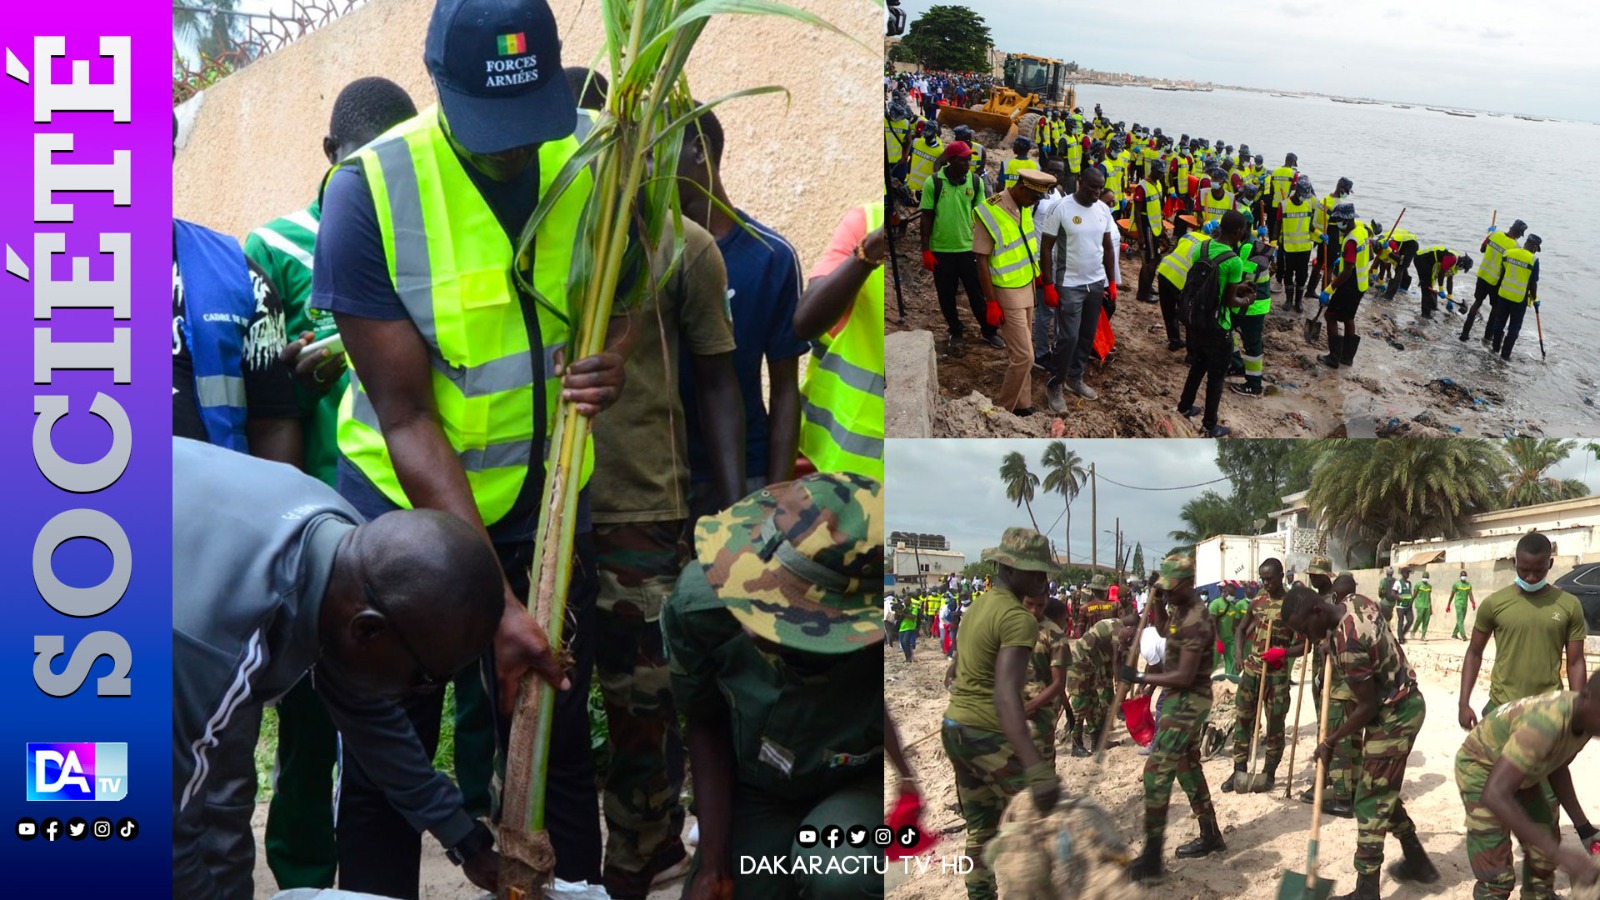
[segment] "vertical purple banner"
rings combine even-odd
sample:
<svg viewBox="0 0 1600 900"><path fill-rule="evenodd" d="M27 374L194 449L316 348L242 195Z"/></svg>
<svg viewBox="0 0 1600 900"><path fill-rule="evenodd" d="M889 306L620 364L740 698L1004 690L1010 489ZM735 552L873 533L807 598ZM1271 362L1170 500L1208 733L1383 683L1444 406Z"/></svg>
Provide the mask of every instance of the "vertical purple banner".
<svg viewBox="0 0 1600 900"><path fill-rule="evenodd" d="M0 282L0 463L8 500L0 530L0 578L4 578L8 624L0 641L0 759L12 758L12 782L0 776L0 821L5 897L43 897L66 891L93 896L166 897L170 888L171 657L170 324L170 109L171 9L152 0L91 0L72 4L8 4L0 34L6 69L0 85L0 231L6 263Z"/></svg>

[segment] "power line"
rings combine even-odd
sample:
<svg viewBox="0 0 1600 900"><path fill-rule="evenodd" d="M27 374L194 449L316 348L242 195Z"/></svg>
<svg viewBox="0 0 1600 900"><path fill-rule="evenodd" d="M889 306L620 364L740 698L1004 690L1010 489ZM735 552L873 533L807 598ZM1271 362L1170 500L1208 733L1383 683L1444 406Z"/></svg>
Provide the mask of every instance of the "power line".
<svg viewBox="0 0 1600 900"><path fill-rule="evenodd" d="M1229 480L1226 476L1208 481L1189 485L1167 487L1140 487L1124 484L1109 478L1100 472L1098 477L1118 486L1139 491L1164 491L1185 490L1215 484Z"/></svg>

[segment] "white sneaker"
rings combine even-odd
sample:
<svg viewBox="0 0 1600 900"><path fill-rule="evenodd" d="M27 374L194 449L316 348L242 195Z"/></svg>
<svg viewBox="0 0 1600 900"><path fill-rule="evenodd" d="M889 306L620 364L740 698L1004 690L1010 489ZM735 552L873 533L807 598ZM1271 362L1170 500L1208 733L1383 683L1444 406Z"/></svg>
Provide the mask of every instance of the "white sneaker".
<svg viewBox="0 0 1600 900"><path fill-rule="evenodd" d="M602 885L586 882L568 882L556 878L552 887L545 892L546 896L560 898L564 900L611 900L610 896Z"/></svg>
<svg viewBox="0 0 1600 900"><path fill-rule="evenodd" d="M1093 400L1097 398L1098 394L1091 388L1084 384L1081 378L1070 380L1066 382L1066 388L1072 391L1081 397L1088 400Z"/></svg>
<svg viewBox="0 0 1600 900"><path fill-rule="evenodd" d="M697 846L699 841L700 834L699 829L698 822L695 822L691 827L685 842L691 846Z"/></svg>

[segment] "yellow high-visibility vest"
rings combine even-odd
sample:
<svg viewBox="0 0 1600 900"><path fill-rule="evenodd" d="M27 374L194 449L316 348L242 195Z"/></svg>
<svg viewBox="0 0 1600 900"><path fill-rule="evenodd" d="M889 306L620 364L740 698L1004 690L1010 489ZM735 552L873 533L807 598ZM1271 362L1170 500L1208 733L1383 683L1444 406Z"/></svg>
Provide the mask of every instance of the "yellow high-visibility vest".
<svg viewBox="0 0 1600 900"><path fill-rule="evenodd" d="M1020 179L1020 171L1027 169L1038 170L1039 166L1037 161L1032 159L1021 159L1013 158L1005 161L1001 168L999 179L999 190L1004 190Z"/></svg>
<svg viewBox="0 0 1600 900"><path fill-rule="evenodd" d="M1312 248L1311 227L1312 204L1308 201L1295 202L1291 199L1282 203L1282 235L1283 249L1288 252L1308 251Z"/></svg>
<svg viewBox="0 0 1600 900"><path fill-rule="evenodd" d="M1185 287L1189 270L1198 258L1204 244L1209 241L1210 237L1201 232L1191 230L1182 237L1173 251L1162 258L1158 265L1157 274L1165 277L1181 290Z"/></svg>
<svg viewBox="0 0 1600 900"><path fill-rule="evenodd" d="M1203 225L1211 221L1219 221L1224 214L1234 208L1234 198L1231 192L1225 190L1221 198L1215 197L1213 191L1207 190L1202 192L1201 199L1201 224Z"/></svg>
<svg viewBox="0 0 1600 900"><path fill-rule="evenodd" d="M1499 284L1498 297L1513 303L1520 304L1526 301L1534 266L1534 252L1519 247L1505 251L1503 262L1503 275Z"/></svg>
<svg viewBox="0 0 1600 900"><path fill-rule="evenodd" d="M898 164L903 158L905 147L905 138L911 127L910 119L898 119L890 120L886 116L884 130L885 150L889 164Z"/></svg>
<svg viewBox="0 0 1600 900"><path fill-rule="evenodd" d="M976 216L989 231L995 246L988 263L991 281L996 287L1006 288L1021 287L1029 284L1039 275L1038 254L1033 231L1032 207L1022 207L1020 224L1001 208L998 195L985 200L977 207Z"/></svg>
<svg viewBox="0 0 1600 900"><path fill-rule="evenodd" d="M356 155L371 193L390 278L401 301L429 349L432 388L440 424L461 465L483 522L491 526L511 510L527 479L530 461L548 465L546 447L562 385L554 375L554 354L567 346L574 231L592 186L592 173L584 168L538 229L531 281L551 307L536 303L540 347L533 347L511 268L528 266L528 257L516 258L516 249L447 140L437 111L429 109L386 133ZM391 502L403 508L413 507L398 477L375 410L352 363L349 387L340 405L336 434L340 451ZM546 192L593 123L594 113L579 109L577 134L539 145L540 192ZM585 483L593 467L592 443L585 443L582 468ZM535 435L535 406L542 398L546 432Z"/></svg>
<svg viewBox="0 0 1600 900"><path fill-rule="evenodd" d="M942 151L941 144L928 136L921 136L911 143L912 158L906 183L912 190L920 191L933 172L937 161Z"/></svg>
<svg viewBox="0 0 1600 900"><path fill-rule="evenodd" d="M881 266L867 278L842 320L818 339L825 351L810 361L800 388L802 415L799 449L821 472L846 472L883 480L884 392L884 276ZM883 226L883 204L881 200L863 206L869 233Z"/></svg>
<svg viewBox="0 0 1600 900"><path fill-rule="evenodd" d="M1504 233L1496 232L1490 235L1488 243L1485 248L1483 259L1478 270L1478 279L1486 282L1492 286L1500 283L1502 272L1502 260L1509 251L1518 248L1515 240Z"/></svg>

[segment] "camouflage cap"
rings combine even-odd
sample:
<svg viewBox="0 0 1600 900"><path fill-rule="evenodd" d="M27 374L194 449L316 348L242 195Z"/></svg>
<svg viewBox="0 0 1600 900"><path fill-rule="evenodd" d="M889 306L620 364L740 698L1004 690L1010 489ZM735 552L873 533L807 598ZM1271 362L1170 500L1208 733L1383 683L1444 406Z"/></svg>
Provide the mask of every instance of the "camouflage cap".
<svg viewBox="0 0 1600 900"><path fill-rule="evenodd" d="M1325 575L1331 577L1335 574L1332 569L1331 560L1326 556L1323 555L1313 556L1304 572L1307 575Z"/></svg>
<svg viewBox="0 0 1600 900"><path fill-rule="evenodd" d="M1157 583L1157 587L1162 590L1172 590L1179 581L1188 578L1192 579L1195 575L1195 562L1192 555L1175 553L1164 558L1160 567L1160 577Z"/></svg>
<svg viewBox="0 0 1600 900"><path fill-rule="evenodd" d="M1089 587L1091 591L1109 591L1109 586L1108 580L1104 574L1097 574L1092 577Z"/></svg>
<svg viewBox="0 0 1600 900"><path fill-rule="evenodd" d="M1052 576L1059 576L1064 569L1055 563L1046 538L1034 530L1021 527L1010 527L1004 532L999 546L983 550L980 559L1006 565L1017 570L1044 572Z"/></svg>
<svg viewBox="0 0 1600 900"><path fill-rule="evenodd" d="M825 473L769 486L717 515L701 518L694 532L697 557L709 582L732 615L756 636L806 652L840 654L873 646L883 641L880 601L884 553L882 485L870 478L846 473Z"/></svg>

